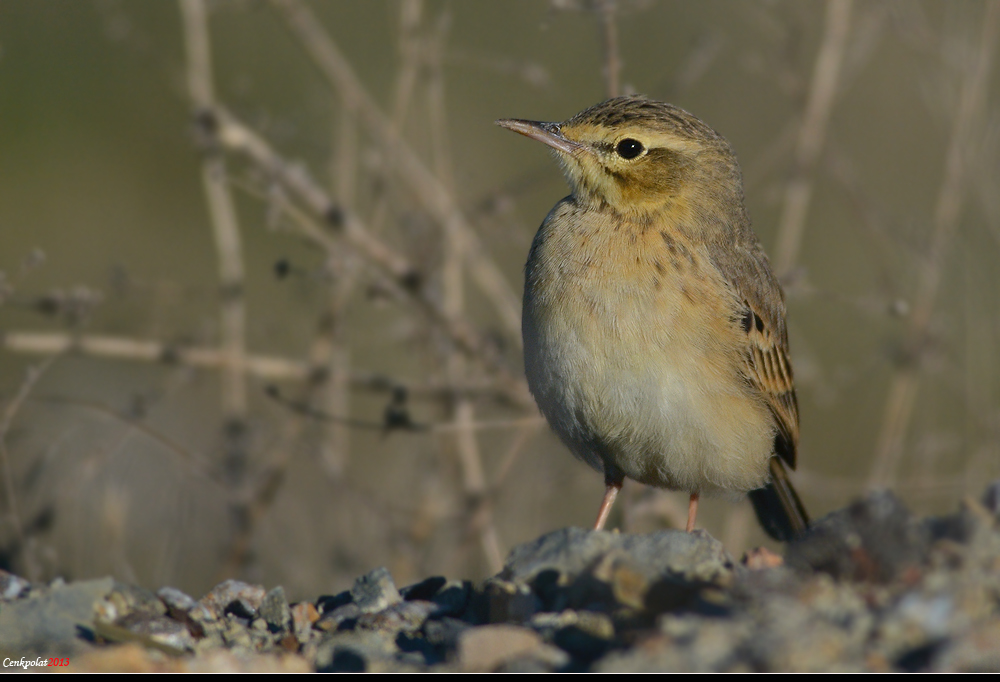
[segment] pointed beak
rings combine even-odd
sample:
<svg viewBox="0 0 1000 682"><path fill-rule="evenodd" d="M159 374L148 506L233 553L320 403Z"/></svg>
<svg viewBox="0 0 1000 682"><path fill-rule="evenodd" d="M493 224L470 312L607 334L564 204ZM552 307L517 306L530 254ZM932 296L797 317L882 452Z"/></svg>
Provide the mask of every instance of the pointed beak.
<svg viewBox="0 0 1000 682"><path fill-rule="evenodd" d="M561 131L560 124L516 119L498 119L495 124L541 142L561 152L574 156L586 150L585 146L564 137Z"/></svg>

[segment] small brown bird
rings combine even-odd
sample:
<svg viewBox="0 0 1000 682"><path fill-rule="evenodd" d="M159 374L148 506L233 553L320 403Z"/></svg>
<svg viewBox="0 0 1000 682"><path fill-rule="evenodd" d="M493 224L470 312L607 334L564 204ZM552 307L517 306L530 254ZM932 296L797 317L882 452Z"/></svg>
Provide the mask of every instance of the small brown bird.
<svg viewBox="0 0 1000 682"><path fill-rule="evenodd" d="M759 520L770 536L786 541L806 528L809 519L787 476L785 466L795 467L798 432L798 412L789 357L783 292L756 237L745 208L740 168L727 141L696 117L672 105L632 96L607 100L559 124L503 118L497 124L546 144L556 151L573 192L554 206L535 236L527 261L522 327L528 384L544 416L573 454L605 474L606 490L595 527L601 530L625 476L649 485L691 493L687 529L693 530L700 494L749 494Z"/></svg>

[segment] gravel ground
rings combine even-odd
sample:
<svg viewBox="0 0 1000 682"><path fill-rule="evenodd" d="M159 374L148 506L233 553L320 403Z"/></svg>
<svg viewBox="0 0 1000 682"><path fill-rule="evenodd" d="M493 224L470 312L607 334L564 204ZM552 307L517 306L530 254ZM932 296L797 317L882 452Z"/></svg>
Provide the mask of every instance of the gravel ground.
<svg viewBox="0 0 1000 682"><path fill-rule="evenodd" d="M229 580L197 600L169 586L154 593L110 579L39 585L0 571L0 652L6 666L54 665L70 671L616 671L1000 671L1000 484L996 483L979 501L968 499L950 516L917 519L889 492L876 493L818 521L807 535L787 547L784 558L761 550L736 562L719 542L703 532L664 531L643 536L565 528L513 549L501 573L478 584L435 576L400 590L384 567L359 577L350 591L290 605L281 587L268 588Z"/></svg>

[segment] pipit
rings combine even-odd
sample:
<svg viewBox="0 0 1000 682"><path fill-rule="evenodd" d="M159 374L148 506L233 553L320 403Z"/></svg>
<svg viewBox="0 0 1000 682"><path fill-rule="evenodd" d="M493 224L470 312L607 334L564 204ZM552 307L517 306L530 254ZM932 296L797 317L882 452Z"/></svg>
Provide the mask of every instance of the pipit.
<svg viewBox="0 0 1000 682"><path fill-rule="evenodd" d="M784 469L795 466L798 434L798 412L789 357L783 292L752 229L744 204L741 172L729 142L699 119L672 105L634 96L606 100L559 124L503 118L496 124L541 142L555 150L573 192L550 211L533 240L526 266L522 327L528 385L548 423L576 456L605 474L606 490L594 528L602 529L625 477L653 486L690 493L687 531L693 530L700 495L749 495L764 530L775 539L786 541L807 527L808 516Z"/></svg>

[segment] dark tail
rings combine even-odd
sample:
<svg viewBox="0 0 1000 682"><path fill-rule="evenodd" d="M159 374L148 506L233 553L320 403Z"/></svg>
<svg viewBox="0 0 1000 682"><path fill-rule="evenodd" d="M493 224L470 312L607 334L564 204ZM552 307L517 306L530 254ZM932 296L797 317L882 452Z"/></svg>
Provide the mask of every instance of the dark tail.
<svg viewBox="0 0 1000 682"><path fill-rule="evenodd" d="M809 517L799 497L789 479L783 463L778 457L772 457L770 463L771 481L763 488L751 491L749 495L759 522L768 535L774 539L783 542L788 542L806 530L809 524Z"/></svg>

